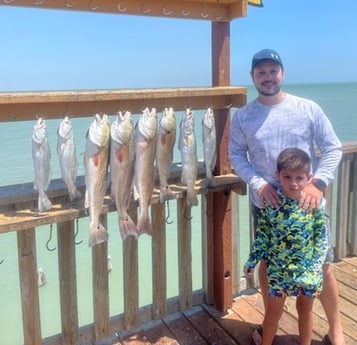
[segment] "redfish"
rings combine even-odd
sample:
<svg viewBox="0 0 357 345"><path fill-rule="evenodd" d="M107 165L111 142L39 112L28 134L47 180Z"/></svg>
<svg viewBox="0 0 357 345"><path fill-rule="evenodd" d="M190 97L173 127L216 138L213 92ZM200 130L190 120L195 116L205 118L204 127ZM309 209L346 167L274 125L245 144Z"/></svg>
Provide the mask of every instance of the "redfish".
<svg viewBox="0 0 357 345"><path fill-rule="evenodd" d="M58 129L57 134L57 151L59 159L62 180L64 181L67 187L69 195L70 201L73 201L77 199L81 198L82 194L78 191L76 187L75 182L77 176L78 168L78 163L76 153L76 149L72 125L70 119L66 116L61 122Z"/></svg>
<svg viewBox="0 0 357 345"><path fill-rule="evenodd" d="M207 180L206 181L206 185L209 187L214 186L213 171L215 167L216 163L217 156L216 147L216 131L214 114L213 109L209 107L205 113L202 120L202 136L203 144L204 162L206 173Z"/></svg>
<svg viewBox="0 0 357 345"><path fill-rule="evenodd" d="M176 138L176 119L175 114L173 108L165 108L161 118L159 122L158 131L156 154L156 164L159 175L160 185L160 202L163 202L171 198L173 194L168 184L168 180L170 176L172 163L173 159L173 150Z"/></svg>
<svg viewBox="0 0 357 345"><path fill-rule="evenodd" d="M129 208L134 177L135 152L134 139L134 128L131 113L127 111L123 115L121 111L111 126L110 162L111 186L111 195L115 202L119 219L119 227L122 239L124 240L131 235L135 237L139 235L135 224L128 213L128 208Z"/></svg>
<svg viewBox="0 0 357 345"><path fill-rule="evenodd" d="M189 207L198 205L197 192L195 189L195 185L197 177L198 172L197 149L196 139L194 129L194 114L191 109L187 109L181 121L180 126L179 149L181 153L182 167L181 179L181 183L187 186L186 205Z"/></svg>
<svg viewBox="0 0 357 345"><path fill-rule="evenodd" d="M156 145L157 135L157 115L155 107L150 112L147 107L143 112L136 125L134 138L135 148L134 199L139 201L139 206L140 210L137 225L137 227L139 234L143 233L152 234L152 226L149 214L149 208L151 201L154 185L154 165Z"/></svg>
<svg viewBox="0 0 357 345"><path fill-rule="evenodd" d="M32 154L34 169L34 187L38 192L38 208L40 212L44 212L52 208L52 204L45 192L46 192L51 180L51 169L50 162L51 156L50 147L48 141L47 130L45 120L40 117L33 128L32 141Z"/></svg>
<svg viewBox="0 0 357 345"><path fill-rule="evenodd" d="M86 136L86 142L84 158L86 193L85 200L85 206L89 208L90 224L90 231L88 244L90 247L108 240L108 234L105 228L100 222L100 216L107 187L108 158L109 156L110 130L110 126L108 116L104 113L102 117L96 113L95 118L91 124Z"/></svg>

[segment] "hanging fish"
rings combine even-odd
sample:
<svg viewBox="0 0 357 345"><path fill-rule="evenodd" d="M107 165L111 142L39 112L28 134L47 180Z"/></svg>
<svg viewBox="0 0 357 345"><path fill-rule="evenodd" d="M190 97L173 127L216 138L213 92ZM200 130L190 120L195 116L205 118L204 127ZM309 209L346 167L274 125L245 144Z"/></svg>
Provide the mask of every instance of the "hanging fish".
<svg viewBox="0 0 357 345"><path fill-rule="evenodd" d="M52 206L51 202L45 193L50 183L51 179L51 171L50 162L51 156L50 149L48 141L46 124L44 119L39 118L36 123L33 130L32 139L32 155L34 167L34 187L38 192L38 208L40 212L48 211Z"/></svg>
<svg viewBox="0 0 357 345"><path fill-rule="evenodd" d="M73 130L70 119L66 116L61 122L58 129L57 134L57 151L59 159L61 174L61 176L67 187L69 195L70 201L73 201L77 199L81 198L82 194L78 191L76 187L75 182L77 176L78 168L78 164L76 154L76 149L74 137Z"/></svg>
<svg viewBox="0 0 357 345"><path fill-rule="evenodd" d="M181 183L187 186L187 194L186 203L189 207L198 205L197 193L195 190L195 184L197 177L198 171L197 150L196 145L196 141L194 129L194 114L191 109L187 109L182 119L180 124L180 128L179 149L181 153L182 166Z"/></svg>
<svg viewBox="0 0 357 345"><path fill-rule="evenodd" d="M147 107L143 112L136 125L134 138L135 146L134 191L134 198L139 200L139 206L140 210L137 225L137 229L140 235L142 233L152 234L152 225L149 216L149 208L151 201L154 185L154 165L156 145L157 135L157 116L156 109L152 108L151 113Z"/></svg>
<svg viewBox="0 0 357 345"><path fill-rule="evenodd" d="M204 161L206 172L207 181L206 182L206 186L211 187L215 185L212 173L215 167L216 163L217 156L216 147L216 133L215 120L214 116L213 109L209 107L205 113L202 120L202 134L204 157Z"/></svg>
<svg viewBox="0 0 357 345"><path fill-rule="evenodd" d="M119 227L122 238L124 240L131 235L136 237L139 235L135 224L129 215L128 210L130 203L134 177L135 152L134 139L134 127L130 111L123 114L119 112L117 117L111 126L110 164L111 184L111 195L115 202L119 219Z"/></svg>
<svg viewBox="0 0 357 345"><path fill-rule="evenodd" d="M85 178L86 191L85 200L85 207L89 208L90 224L90 232L88 244L91 247L102 242L107 241L108 237L108 233L104 227L100 222L100 217L107 186L107 175L110 135L110 126L108 116L104 113L102 117L96 113L95 118L91 124L86 136L86 143L84 156Z"/></svg>
<svg viewBox="0 0 357 345"><path fill-rule="evenodd" d="M176 119L175 114L173 108L165 108L165 109L159 123L157 142L156 155L156 163L159 175L160 187L160 202L163 202L171 198L173 194L168 184L168 180L170 176L172 163L173 159L173 150L176 138Z"/></svg>

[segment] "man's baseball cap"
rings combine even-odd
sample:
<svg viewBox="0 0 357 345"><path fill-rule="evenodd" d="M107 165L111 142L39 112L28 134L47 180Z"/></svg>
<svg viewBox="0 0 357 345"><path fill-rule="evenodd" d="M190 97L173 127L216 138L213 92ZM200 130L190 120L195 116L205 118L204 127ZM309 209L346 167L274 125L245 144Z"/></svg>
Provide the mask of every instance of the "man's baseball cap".
<svg viewBox="0 0 357 345"><path fill-rule="evenodd" d="M251 70L253 71L254 68L261 62L265 60L268 60L273 61L277 63L282 67L283 67L282 61L279 55L275 50L269 49L264 49L262 50L261 50L254 55L252 61L252 66Z"/></svg>

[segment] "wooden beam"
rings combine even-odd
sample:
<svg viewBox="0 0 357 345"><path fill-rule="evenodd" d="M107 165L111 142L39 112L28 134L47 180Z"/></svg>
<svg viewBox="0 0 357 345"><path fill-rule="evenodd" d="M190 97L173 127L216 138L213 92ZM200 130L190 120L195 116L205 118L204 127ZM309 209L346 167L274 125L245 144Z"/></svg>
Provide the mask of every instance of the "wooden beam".
<svg viewBox="0 0 357 345"><path fill-rule="evenodd" d="M213 193L213 230L214 282L214 299L217 310L225 311L231 307L232 301L232 223L231 215L232 201L230 189L227 189L222 192ZM212 82L213 86L225 86L230 84L230 23L212 22ZM217 137L217 160L215 174L222 175L230 173L231 169L230 163L227 155L228 149L228 141L230 122L230 118L229 109L215 111L215 118Z"/></svg>
<svg viewBox="0 0 357 345"><path fill-rule="evenodd" d="M247 0L184 0L152 0L148 1L142 0L120 0L116 1L110 0L54 0L48 1L38 0L8 0L4 5L8 6L29 7L39 9L48 9L89 12L94 13L109 13L113 14L142 16L187 19L194 19L226 22L247 15Z"/></svg>
<svg viewBox="0 0 357 345"><path fill-rule="evenodd" d="M71 117L77 117L92 116L94 113L101 112L109 114L115 114L120 110L127 110L133 113L141 113L144 107L155 107L158 111L162 111L166 107L172 107L176 110L184 110L188 107L195 109L204 109L210 106L214 109L224 109L232 107L239 107L244 104L246 97L246 88L242 87L224 86L226 87L202 88L187 88L153 89L113 90L85 91L57 91L35 92L7 93L0 93L0 122L15 121L33 120L39 117L43 117L47 119L61 118L67 115Z"/></svg>

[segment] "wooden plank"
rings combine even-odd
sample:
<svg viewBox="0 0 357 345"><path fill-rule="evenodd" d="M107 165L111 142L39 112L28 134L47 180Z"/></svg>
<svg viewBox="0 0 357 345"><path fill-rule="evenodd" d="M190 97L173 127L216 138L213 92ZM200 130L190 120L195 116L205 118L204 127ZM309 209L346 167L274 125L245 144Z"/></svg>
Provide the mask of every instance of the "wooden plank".
<svg viewBox="0 0 357 345"><path fill-rule="evenodd" d="M231 240L232 236L231 203L230 189L222 192L214 193L213 198L213 206L214 212L213 223L214 245L214 299L216 307L222 311L228 310L232 303L232 247ZM212 41L212 86L224 86L230 84L230 23L213 22L211 31ZM215 171L215 175L223 175L231 172L231 164L228 158L228 145L230 121L229 109L215 111L215 120L217 136L217 161Z"/></svg>
<svg viewBox="0 0 357 345"><path fill-rule="evenodd" d="M186 202L186 198L182 198L177 201L177 216L178 222L177 226L178 236L178 264L179 286L179 304L182 311L191 308L193 299L192 294L192 270L191 233L191 207L187 207Z"/></svg>
<svg viewBox="0 0 357 345"><path fill-rule="evenodd" d="M252 336L253 332L256 327L256 325L250 323L242 320L240 316L231 309L226 312L220 312L211 306L203 305L203 309L211 315L228 333L232 337L241 345L246 344L251 345L252 341Z"/></svg>
<svg viewBox="0 0 357 345"><path fill-rule="evenodd" d="M202 256L203 278L203 288L206 293L205 302L210 305L214 303L214 293L213 288L214 282L214 278L213 274L214 270L214 265L213 250L214 246L213 225L213 193L209 192L201 196L201 210L202 244Z"/></svg>
<svg viewBox="0 0 357 345"><path fill-rule="evenodd" d="M357 290L357 269L346 261L340 261L342 262L335 263L333 264L334 272L336 279L340 282L344 284L353 289ZM357 305L357 300L356 303Z"/></svg>
<svg viewBox="0 0 357 345"><path fill-rule="evenodd" d="M210 105L214 109L218 109L242 106L245 102L247 92L245 87L223 86L225 87L193 88L149 89L117 90L75 91L56 91L34 92L8 93L0 93L0 122L33 120L37 117L46 116L46 119L53 119L60 118L66 115L73 117L87 117L97 112L103 112L109 114L116 114L119 109L124 109L130 111L134 114L141 113L143 106L151 108L154 107L160 110L168 106L172 107L177 111L186 109L189 99L189 104L192 109L205 109L207 106L207 97L210 101Z"/></svg>
<svg viewBox="0 0 357 345"><path fill-rule="evenodd" d="M138 288L139 284L138 263L138 241L134 237L130 236L123 242L123 266L125 267L124 272L124 283L123 281L124 289L124 324L125 330L133 329L139 326L139 292ZM137 219L137 208L130 208L128 212L133 221L136 223Z"/></svg>
<svg viewBox="0 0 357 345"><path fill-rule="evenodd" d="M153 319L158 319L162 318L166 315L167 285L166 280L167 276L166 271L166 246L165 207L165 203L151 204L151 211L153 231L152 238L152 262L153 270L152 268L153 300Z"/></svg>
<svg viewBox="0 0 357 345"><path fill-rule="evenodd" d="M74 221L67 221L69 222L57 223L58 253L59 273L60 291L61 314L62 330L62 343L70 345L76 345L78 342L78 310L76 277L76 259L75 255L74 226Z"/></svg>
<svg viewBox="0 0 357 345"><path fill-rule="evenodd" d="M94 332L95 340L102 339L109 336L110 332L109 292L108 269L108 242L103 242L92 247L92 263L93 285L93 300L94 322ZM101 221L104 227L107 228L107 217L106 214L101 216Z"/></svg>
<svg viewBox="0 0 357 345"><path fill-rule="evenodd" d="M240 344L233 339L233 338L229 336L225 330L206 312L200 307L195 307L183 313L186 317L208 344L222 345L231 344Z"/></svg>
<svg viewBox="0 0 357 345"><path fill-rule="evenodd" d="M206 342L184 316L182 313L175 313L169 315L164 318L165 323L172 333L177 341L181 345L201 345L206 344Z"/></svg>
<svg viewBox="0 0 357 345"><path fill-rule="evenodd" d="M348 198L349 194L350 168L350 160L344 155L339 166L338 171L338 176L343 177L338 179L337 200L340 200L337 204L336 224L336 228L339 230L336 235L336 242L335 259L339 260L347 255L348 224L349 216L348 218L349 210L349 202Z"/></svg>
<svg viewBox="0 0 357 345"><path fill-rule="evenodd" d="M4 5L13 6L17 6L77 11L84 11L94 13L107 13L123 15L149 16L184 19L194 19L214 21L216 20L223 21L229 21L247 15L247 1L241 0L221 0L218 2L215 0L196 1L198 0L171 0L166 2L161 0L151 0L147 2L140 0L123 0L116 2L109 0L70 0L62 1L58 0L44 1L39 1L18 0L14 1L9 1Z"/></svg>
<svg viewBox="0 0 357 345"><path fill-rule="evenodd" d="M41 328L40 315L39 298L37 278L36 242L35 229L32 228L21 232L17 232L18 257L19 267L21 298L23 326L24 342L25 345L36 345L41 344Z"/></svg>
<svg viewBox="0 0 357 345"><path fill-rule="evenodd" d="M140 327L142 328L144 332L143 334L143 338L147 340L151 343L157 345L168 345L166 344L175 345L179 345L179 344L170 330L165 324L162 320L156 320L144 324Z"/></svg>

